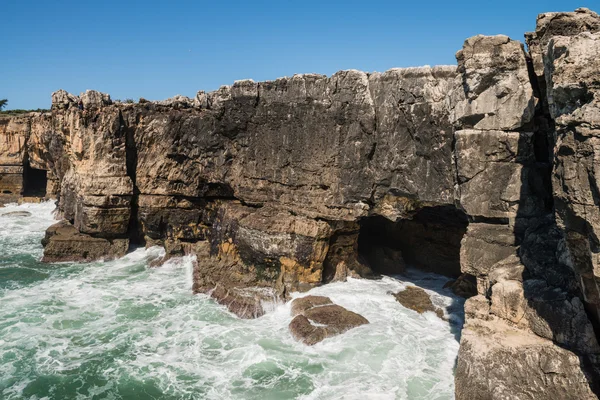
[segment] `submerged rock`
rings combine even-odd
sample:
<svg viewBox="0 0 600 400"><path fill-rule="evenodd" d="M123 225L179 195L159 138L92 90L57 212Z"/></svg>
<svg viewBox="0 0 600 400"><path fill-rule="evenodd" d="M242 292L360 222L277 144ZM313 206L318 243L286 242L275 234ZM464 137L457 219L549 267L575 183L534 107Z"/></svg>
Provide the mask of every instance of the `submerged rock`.
<svg viewBox="0 0 600 400"><path fill-rule="evenodd" d="M439 318L444 319L444 314L442 310L434 306L429 295L425 291L424 289L414 286L408 286L406 289L397 293L393 294L397 301L405 307L415 311L421 314L428 311L434 312Z"/></svg>
<svg viewBox="0 0 600 400"><path fill-rule="evenodd" d="M26 211L12 211L14 212L9 212L1 214L0 216L3 217L28 217L32 215L30 212Z"/></svg>
<svg viewBox="0 0 600 400"><path fill-rule="evenodd" d="M447 282L444 286L444 288L450 288L455 295L465 298L469 298L477 295L477 284L476 279L472 275L466 274L461 274L456 280L452 280Z"/></svg>
<svg viewBox="0 0 600 400"><path fill-rule="evenodd" d="M355 327L369 323L369 321L360 315L333 303L328 297L312 295L297 299L292 302L292 316L296 316L289 325L290 330L295 339L300 341L308 345L313 345L327 338L341 334Z"/></svg>

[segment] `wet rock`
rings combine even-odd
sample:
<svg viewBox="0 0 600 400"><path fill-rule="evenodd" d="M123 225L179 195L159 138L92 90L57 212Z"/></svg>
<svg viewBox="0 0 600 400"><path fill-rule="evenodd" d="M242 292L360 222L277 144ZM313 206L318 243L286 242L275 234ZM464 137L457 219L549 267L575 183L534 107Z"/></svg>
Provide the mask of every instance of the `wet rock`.
<svg viewBox="0 0 600 400"><path fill-rule="evenodd" d="M455 295L465 298L469 298L477 295L477 282L474 276L467 274L461 274L456 280L452 280L447 282L444 286L444 288L450 288Z"/></svg>
<svg viewBox="0 0 600 400"><path fill-rule="evenodd" d="M266 310L263 304L276 302L276 295L271 288L250 287L246 288L241 288L237 287L227 288L219 283L214 288L209 291L210 296L219 303L227 307L229 311L241 318L248 319L257 318L265 314Z"/></svg>
<svg viewBox="0 0 600 400"><path fill-rule="evenodd" d="M9 212L0 214L0 217L28 217L32 215L30 212L26 211L12 211L14 212Z"/></svg>
<svg viewBox="0 0 600 400"><path fill-rule="evenodd" d="M421 314L428 311L434 312L438 317L444 319L444 314L442 310L434 306L429 295L421 288L414 286L408 286L404 290L394 294L397 301L405 307L415 311Z"/></svg>
<svg viewBox="0 0 600 400"><path fill-rule="evenodd" d="M19 197L18 204L20 205L22 204L33 203L35 204L40 203L46 200L46 198L42 197L34 197L24 196L20 198Z"/></svg>
<svg viewBox="0 0 600 400"><path fill-rule="evenodd" d="M301 314L310 309L319 306L328 305L332 305L333 303L330 298L323 296L310 295L304 297L295 299L292 303L291 308L291 315L294 316Z"/></svg>
<svg viewBox="0 0 600 400"><path fill-rule="evenodd" d="M62 221L53 225L46 231L46 235L42 242L44 246L44 255L42 259L43 262L62 262L66 261L85 262L97 260L108 260L124 256L128 249L129 245L129 239L114 239L110 240L96 237L81 233L72 225L66 221Z"/></svg>
<svg viewBox="0 0 600 400"><path fill-rule="evenodd" d="M332 303L328 297L320 296L307 296L303 298L295 299L292 303L292 315L294 318L289 325L290 330L295 339L300 341L308 345L313 345L327 338L341 334L355 327L370 323L365 318L338 305Z"/></svg>
<svg viewBox="0 0 600 400"><path fill-rule="evenodd" d="M194 264L194 279L193 288L194 292L208 294L219 303L227 307L229 311L241 318L258 318L266 313L265 304L273 304L282 300L283 295L268 283L277 276L269 276L267 271L263 271L259 274L242 262L237 248L233 243L227 242L221 244L216 255L211 256L210 243L203 241L198 242L190 246L184 246L176 241L167 241L166 247L171 256L181 256L187 254L193 254L198 257Z"/></svg>

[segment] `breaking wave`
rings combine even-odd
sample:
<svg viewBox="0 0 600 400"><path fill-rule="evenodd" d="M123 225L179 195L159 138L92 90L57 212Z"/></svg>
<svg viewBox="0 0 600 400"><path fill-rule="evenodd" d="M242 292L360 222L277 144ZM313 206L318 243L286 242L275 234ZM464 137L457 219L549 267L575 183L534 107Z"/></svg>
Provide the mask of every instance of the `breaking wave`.
<svg viewBox="0 0 600 400"><path fill-rule="evenodd" d="M192 295L192 258L173 259L161 268L148 267L149 261L162 254L161 248L139 249L118 260L85 264L68 263L45 265L38 262L43 252L40 242L46 227L53 223L53 203L5 207L0 214L12 211L30 211L32 216L0 216L0 398L9 399L370 399L454 399L453 371L458 348L458 334L462 320L462 301L441 287L448 279L435 275L411 271L408 277L376 280L350 280L313 289L308 293L328 296L335 302L366 317L370 323L310 347L293 340L287 327L291 320L289 303L277 305L266 316L253 320L240 320L204 295ZM408 284L416 284L427 289L436 305L444 307L451 323L441 320L432 313L418 314L401 306L389 293L403 289Z"/></svg>

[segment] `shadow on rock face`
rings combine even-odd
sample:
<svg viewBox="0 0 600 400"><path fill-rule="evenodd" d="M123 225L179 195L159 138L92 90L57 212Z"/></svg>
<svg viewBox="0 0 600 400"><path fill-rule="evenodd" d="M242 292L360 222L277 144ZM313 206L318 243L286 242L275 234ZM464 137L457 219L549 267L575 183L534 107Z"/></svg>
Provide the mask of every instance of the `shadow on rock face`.
<svg viewBox="0 0 600 400"><path fill-rule="evenodd" d="M456 278L461 274L460 261L461 241L467 229L468 221L465 213L452 206L434 206L419 208L408 218L392 221L380 215L365 218L361 221L358 242L358 249L359 255L364 262L371 267L374 273L388 275L405 273L406 264L414 266L422 270L436 273Z"/></svg>

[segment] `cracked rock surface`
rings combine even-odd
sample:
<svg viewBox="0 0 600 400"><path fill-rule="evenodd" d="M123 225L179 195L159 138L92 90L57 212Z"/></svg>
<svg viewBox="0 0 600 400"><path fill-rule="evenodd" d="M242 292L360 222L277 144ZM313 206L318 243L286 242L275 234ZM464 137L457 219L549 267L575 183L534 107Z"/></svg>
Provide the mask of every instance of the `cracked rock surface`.
<svg viewBox="0 0 600 400"><path fill-rule="evenodd" d="M528 48L505 35L469 37L457 55L457 66L405 68L373 73L349 70L328 76L307 74L261 82L243 80L209 93L201 91L192 99L182 96L159 102L143 100L133 105L112 101L109 95L90 90L77 96L61 90L52 94L52 111L0 119L0 202L17 201L34 184L45 189L45 196L56 198L60 222L48 230L45 242L45 261L90 260L121 256L130 244L164 246L167 258L195 254L194 291L208 294L242 318L255 318L265 313L264 302L282 301L326 282L400 271L406 263L466 281L468 301L455 381L457 399L595 398L600 392L600 177L600 17L589 9L539 15L535 32L526 34ZM293 333L308 345L366 322L363 318L324 299L295 299Z"/></svg>

